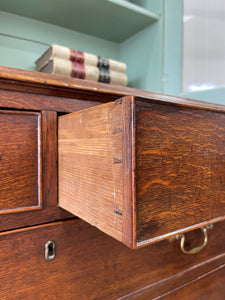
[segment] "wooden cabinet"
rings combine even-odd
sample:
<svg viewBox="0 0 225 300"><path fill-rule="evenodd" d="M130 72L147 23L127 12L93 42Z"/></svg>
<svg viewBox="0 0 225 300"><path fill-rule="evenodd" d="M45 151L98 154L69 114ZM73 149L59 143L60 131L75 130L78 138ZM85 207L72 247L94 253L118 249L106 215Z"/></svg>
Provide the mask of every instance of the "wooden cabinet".
<svg viewBox="0 0 225 300"><path fill-rule="evenodd" d="M0 67L0 139L1 143L0 162L1 178L0 215L0 276L2 280L0 295L2 299L44 299L48 297L52 299L151 299L169 297L180 300L186 293L194 300L209 295L216 295L217 299L224 299L225 291L222 285L225 241L224 234L224 183L223 166L225 162L224 143L224 106L113 86L33 72ZM211 223L215 225L208 232L208 241L203 249L194 255L188 255L181 252L179 240L171 242L166 238L180 234L185 234L185 248L187 252L198 247L204 239L200 228ZM51 260L45 260L46 248L52 258L55 250L56 256ZM132 248L141 247L133 251L122 243ZM209 285L210 278L215 281ZM74 214L68 213L63 207Z"/></svg>

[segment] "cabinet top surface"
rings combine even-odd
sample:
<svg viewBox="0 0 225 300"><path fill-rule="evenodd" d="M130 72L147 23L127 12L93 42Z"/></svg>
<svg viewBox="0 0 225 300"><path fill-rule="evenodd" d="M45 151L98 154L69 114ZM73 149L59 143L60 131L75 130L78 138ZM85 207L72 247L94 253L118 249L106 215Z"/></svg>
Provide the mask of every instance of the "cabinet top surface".
<svg viewBox="0 0 225 300"><path fill-rule="evenodd" d="M196 109L200 109L216 111L225 112L225 107L224 105L202 101L189 99L176 96L167 95L148 91L131 88L112 85L90 81L56 75L52 75L44 73L19 69L12 68L3 66L0 66L0 77L1 87L3 83L13 83L22 84L26 86L35 86L40 88L40 94L45 94L46 90L54 88L57 89L65 89L75 93L79 91L85 92L94 94L111 95L118 98L124 96L131 95L135 97L141 98L147 101L157 101L158 103L182 106L195 108Z"/></svg>

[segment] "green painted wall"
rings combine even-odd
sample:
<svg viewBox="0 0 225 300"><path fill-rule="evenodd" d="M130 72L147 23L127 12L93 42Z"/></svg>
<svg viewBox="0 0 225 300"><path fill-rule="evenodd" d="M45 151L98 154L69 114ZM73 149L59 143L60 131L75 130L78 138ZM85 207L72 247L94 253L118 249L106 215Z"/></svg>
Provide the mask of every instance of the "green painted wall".
<svg viewBox="0 0 225 300"><path fill-rule="evenodd" d="M34 70L35 66L34 62L48 47L52 43L58 44L84 51L126 62L128 67L127 73L128 75L128 86L160 92L162 91L162 81L161 81L163 69L162 65L163 59L163 23L162 18L122 43L116 43L64 28L13 14L0 11L0 50L1 54L0 59L0 64L3 65L23 69ZM146 8L157 15L162 16L163 0L153 0L145 4Z"/></svg>
<svg viewBox="0 0 225 300"><path fill-rule="evenodd" d="M165 0L164 3L163 13L164 17L164 53L164 63L163 89L163 93L173 95L179 95L182 90L182 61L183 29L183 1L179 0Z"/></svg>
<svg viewBox="0 0 225 300"><path fill-rule="evenodd" d="M179 95L190 98L225 104L225 89L221 89L192 93L182 93L182 65L183 13L182 0L132 0L132 2L143 7L159 17L159 20L144 29L121 43L113 42L61 27L20 16L13 14L0 11L0 64L6 66L31 70L35 69L34 61L47 49L50 44L54 43L103 56L126 62L128 67L127 73L129 81L128 86L173 95Z"/></svg>

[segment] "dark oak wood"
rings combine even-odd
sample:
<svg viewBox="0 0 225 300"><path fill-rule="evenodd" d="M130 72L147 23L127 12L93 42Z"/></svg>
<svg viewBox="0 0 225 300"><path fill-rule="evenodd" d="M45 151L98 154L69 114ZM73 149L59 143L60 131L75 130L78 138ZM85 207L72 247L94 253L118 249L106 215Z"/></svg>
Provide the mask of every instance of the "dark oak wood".
<svg viewBox="0 0 225 300"><path fill-rule="evenodd" d="M92 97L89 95L86 97L90 100L83 101L76 99L77 94L72 96L76 98L70 98L61 97L59 93L55 96L48 96L40 94L32 94L27 92L23 92L4 90L0 90L0 108L7 108L25 110L34 110L38 111L42 110L46 111L55 111L61 113L73 112L79 110L91 107L102 103L94 101L96 100L91 101ZM16 85L13 85L14 90ZM38 91L41 93L41 89ZM12 84L8 86L11 87ZM107 96L106 99L107 101Z"/></svg>
<svg viewBox="0 0 225 300"><path fill-rule="evenodd" d="M224 299L225 289L224 281L225 277L225 264L222 265L215 270L211 271L197 279L192 282L185 284L182 288L178 288L171 291L167 294L160 297L158 299L172 300L176 299L189 300L189 299L196 300L212 300L216 299L220 300ZM145 299L147 298L142 298Z"/></svg>
<svg viewBox="0 0 225 300"><path fill-rule="evenodd" d="M43 111L41 115L41 145L40 174L42 173L41 179L39 179L42 189L40 196L42 199L42 208L34 211L29 208L25 212L23 207L20 212L12 211L8 213L1 214L0 219L0 230L5 230L49 222L51 221L74 217L57 206L58 202L57 179L57 113L50 111ZM24 145L23 140L27 133L22 130L17 135L22 141L21 143L20 156L10 156L10 160L5 167L5 171L10 167L12 170L12 174L22 173L19 167L25 165L24 169L29 175L29 181L33 182L35 177L33 173L37 168L33 166L29 168L29 165L33 160L38 159L37 154L37 150L31 152L29 157L26 150L23 146ZM14 199L15 204L17 198L11 194L16 192L12 189L8 197L7 198ZM9 186L4 184L4 176L1 182L2 187L2 191ZM13 143L17 140L15 136L11 143L12 149L16 149ZM24 186L26 182L21 174L21 185ZM33 128L35 139L37 142L37 130ZM16 121L19 123L19 128L24 126L20 119ZM25 195L26 189L21 188L19 192ZM39 113L31 113L30 116L39 116ZM29 150L32 145L31 141L27 146ZM6 143L9 135L7 133L7 137L2 144ZM31 185L30 190L34 193L33 187ZM19 112L23 115L30 114L28 113ZM23 157L23 162L20 161L20 157ZM4 151L6 151L8 147L4 147ZM17 179L15 184L18 184ZM23 156L27 153L26 157ZM0 120L3 120L1 116ZM4 126L7 126L6 122Z"/></svg>
<svg viewBox="0 0 225 300"><path fill-rule="evenodd" d="M135 101L134 97L124 97L122 103L123 108L121 117L122 121L122 128L123 132L122 139L122 149L120 150L122 154L123 174L123 213L123 241L128 247L132 248L136 248L136 221L135 217L136 211L136 195L135 172L135 115L135 111L134 109Z"/></svg>
<svg viewBox="0 0 225 300"><path fill-rule="evenodd" d="M0 110L0 191L0 214L5 214L23 211L41 209L42 205L41 154L41 117L39 113L12 111L4 111Z"/></svg>
<svg viewBox="0 0 225 300"><path fill-rule="evenodd" d="M66 299L86 299L90 300L97 299L116 299L121 297L125 298L133 291L143 290L146 286L146 299L152 299L153 295L157 296L174 288L173 284L179 286L192 281L225 263L225 256L222 252L224 248L224 240L220 238L225 229L225 223L215 225L214 231L210 233L211 246L207 246L199 255L191 256L182 254L178 248L165 241L160 242L138 250L133 251L114 239L109 237L95 228L80 220L72 220L37 226L31 228L16 230L0 234L0 275L1 281L0 294L2 299ZM56 241L56 258L52 261L44 261L44 244L50 240ZM163 288L164 281L166 286Z"/></svg>
<svg viewBox="0 0 225 300"><path fill-rule="evenodd" d="M142 102L136 102L136 155L137 161L136 165L137 203L137 240L141 243L158 236L164 236L172 232L180 231L185 228L191 228L204 225L208 222L212 223L224 218L225 209L225 192L224 188L225 180L224 172L225 162L225 115L221 113L183 108Z"/></svg>
<svg viewBox="0 0 225 300"><path fill-rule="evenodd" d="M137 300L156 299L172 299L170 300L179 299L189 299L193 300L206 299L224 299L225 288L224 283L225 275L224 270L225 266L224 261L224 255L223 255L212 260L207 261L202 264L190 268L182 272L180 272L163 280L160 282L156 282L145 287L130 293L124 296L117 298L119 300L126 300L133 299Z"/></svg>
<svg viewBox="0 0 225 300"><path fill-rule="evenodd" d="M206 102L162 94L125 87L115 86L106 84L83 80L55 75L51 75L43 73L18 69L0 66L0 80L2 89L11 90L15 90L14 87L21 92L34 93L45 95L53 95L55 96L59 94L61 96L67 94L68 97L75 98L71 95L76 95L75 99L80 99L87 100L87 95L91 96L91 100L100 101L103 95L106 100L107 96L109 101L115 100L123 96L128 96L132 95L141 98L148 99L149 102L158 102L164 104L170 103L170 105L189 107L207 110L225 112L225 106L220 104ZM76 97L80 95L80 98Z"/></svg>

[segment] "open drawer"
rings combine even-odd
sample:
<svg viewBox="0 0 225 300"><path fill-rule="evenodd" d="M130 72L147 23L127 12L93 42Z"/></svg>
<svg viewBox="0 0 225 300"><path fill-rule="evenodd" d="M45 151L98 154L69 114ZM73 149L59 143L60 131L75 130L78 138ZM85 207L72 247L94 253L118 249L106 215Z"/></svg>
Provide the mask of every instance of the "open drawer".
<svg viewBox="0 0 225 300"><path fill-rule="evenodd" d="M199 228L224 219L225 191L225 114L220 112L202 108L185 107L169 103L162 104L158 102L141 99L130 96L115 101L59 117L58 131L59 179L59 206L67 210L132 248L136 248L145 245L188 231Z"/></svg>

